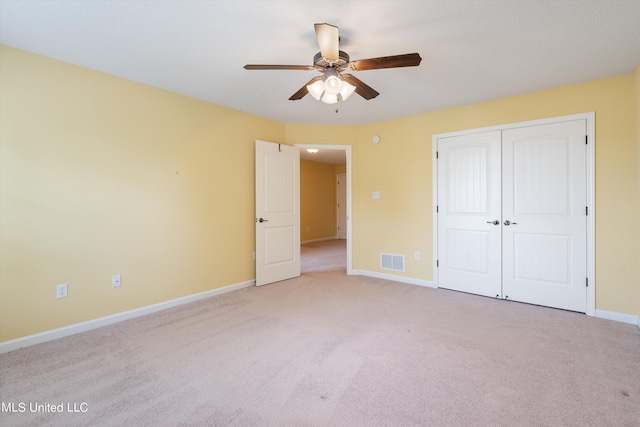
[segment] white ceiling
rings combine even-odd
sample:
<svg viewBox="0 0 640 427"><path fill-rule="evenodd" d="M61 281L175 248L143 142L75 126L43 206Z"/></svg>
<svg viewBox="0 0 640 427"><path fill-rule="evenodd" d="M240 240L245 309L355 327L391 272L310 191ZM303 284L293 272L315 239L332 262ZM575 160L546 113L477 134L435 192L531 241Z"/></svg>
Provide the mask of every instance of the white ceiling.
<svg viewBox="0 0 640 427"><path fill-rule="evenodd" d="M563 1L559 0L373 1L66 1L0 0L0 43L286 123L309 123L351 125L366 124L634 72L640 61L640 0ZM300 101L288 101L289 97L318 73L311 71L247 71L242 68L246 63L309 65L318 49L312 24L326 22L340 27L341 47L353 60L416 52L424 59L419 67L353 72L360 79L381 93L376 99L366 101L357 95L340 104L337 115L334 106L318 102L308 95Z"/></svg>

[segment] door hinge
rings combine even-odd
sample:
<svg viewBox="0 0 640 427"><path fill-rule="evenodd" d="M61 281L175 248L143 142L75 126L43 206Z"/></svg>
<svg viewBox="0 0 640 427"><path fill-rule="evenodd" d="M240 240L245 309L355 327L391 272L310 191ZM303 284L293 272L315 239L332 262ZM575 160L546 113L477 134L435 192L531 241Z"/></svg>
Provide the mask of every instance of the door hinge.
<svg viewBox="0 0 640 427"><path fill-rule="evenodd" d="M588 276L586 279L585 285L586 283L586 287L588 287L589 286L588 281Z"/></svg>
<svg viewBox="0 0 640 427"><path fill-rule="evenodd" d="M436 213L439 213L439 207L437 204L436 209Z"/></svg>
<svg viewBox="0 0 640 427"><path fill-rule="evenodd" d="M588 135L585 135L585 144L588 144Z"/></svg>
<svg viewBox="0 0 640 427"><path fill-rule="evenodd" d="M588 210L588 206L586 207L585 208L585 215L588 216L589 214Z"/></svg>
<svg viewBox="0 0 640 427"><path fill-rule="evenodd" d="M436 267L439 267L439 260L436 260Z"/></svg>
<svg viewBox="0 0 640 427"><path fill-rule="evenodd" d="M439 157L439 153L440 152L436 151L436 159L440 158Z"/></svg>

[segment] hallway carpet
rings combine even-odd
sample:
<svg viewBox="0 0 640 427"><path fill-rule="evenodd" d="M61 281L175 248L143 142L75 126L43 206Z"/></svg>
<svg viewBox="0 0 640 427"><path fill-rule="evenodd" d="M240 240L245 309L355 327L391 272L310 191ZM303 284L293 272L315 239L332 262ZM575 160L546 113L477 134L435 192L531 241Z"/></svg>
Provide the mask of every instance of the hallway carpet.
<svg viewBox="0 0 640 427"><path fill-rule="evenodd" d="M339 270L346 271L346 259L347 255L346 248L346 239L332 239L324 241L308 243L301 245L301 272L304 273L316 271L324 271Z"/></svg>

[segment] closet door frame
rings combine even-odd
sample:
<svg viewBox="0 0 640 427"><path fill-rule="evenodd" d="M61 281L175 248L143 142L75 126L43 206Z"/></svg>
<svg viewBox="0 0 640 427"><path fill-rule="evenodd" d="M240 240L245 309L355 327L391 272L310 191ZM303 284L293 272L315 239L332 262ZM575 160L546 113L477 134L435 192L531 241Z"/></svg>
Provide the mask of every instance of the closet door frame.
<svg viewBox="0 0 640 427"><path fill-rule="evenodd" d="M595 201L594 197L595 181L595 112L570 115L484 127L432 135L432 182L433 210L432 214L433 222L432 228L433 242L433 282L438 288L438 215L437 211L438 203L438 164L437 159L438 139L497 130L501 131L509 129L578 120L586 120L586 151L587 209L588 213L587 218L586 243L587 283L585 283L587 295L586 314L590 316L595 316L595 289L596 285L595 270Z"/></svg>

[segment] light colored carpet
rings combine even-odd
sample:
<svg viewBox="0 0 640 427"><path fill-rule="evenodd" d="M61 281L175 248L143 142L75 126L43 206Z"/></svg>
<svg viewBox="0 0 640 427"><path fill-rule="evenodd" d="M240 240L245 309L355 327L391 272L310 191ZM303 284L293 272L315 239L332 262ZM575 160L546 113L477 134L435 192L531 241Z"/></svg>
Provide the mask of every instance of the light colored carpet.
<svg viewBox="0 0 640 427"><path fill-rule="evenodd" d="M66 338L0 355L0 394L3 405L26 403L25 413L0 413L2 426L201 426L640 426L640 331L634 326L557 310L347 274L335 270L303 274L298 278L258 288L253 287ZM30 413L29 403L71 404L86 409L85 413Z"/></svg>
<svg viewBox="0 0 640 427"><path fill-rule="evenodd" d="M301 272L304 273L316 271L324 271L339 270L346 271L346 239L333 239L329 240L309 243L301 245Z"/></svg>

